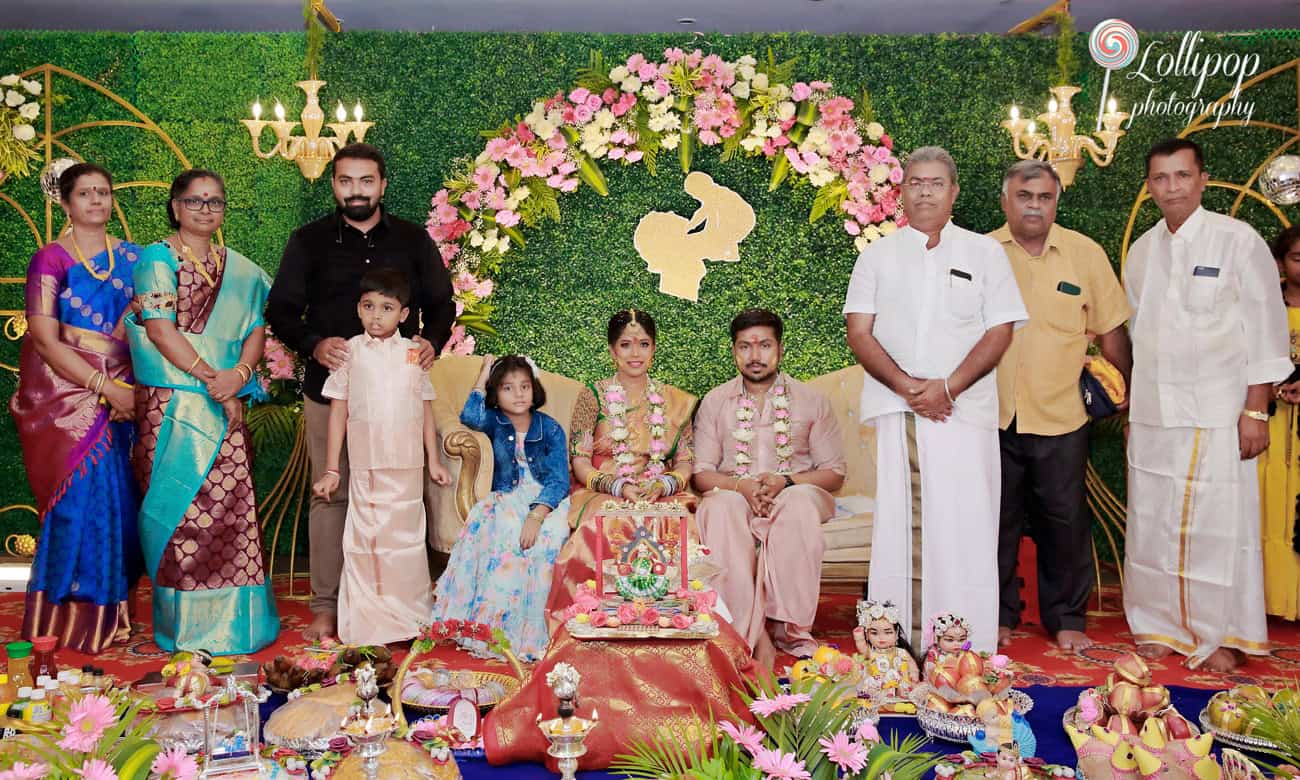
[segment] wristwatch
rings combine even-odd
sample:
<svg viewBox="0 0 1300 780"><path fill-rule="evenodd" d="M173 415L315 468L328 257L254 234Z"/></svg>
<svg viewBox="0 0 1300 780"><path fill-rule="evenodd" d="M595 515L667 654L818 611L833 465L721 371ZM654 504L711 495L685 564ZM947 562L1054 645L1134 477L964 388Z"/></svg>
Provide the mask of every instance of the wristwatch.
<svg viewBox="0 0 1300 780"><path fill-rule="evenodd" d="M1245 416L1251 419L1263 422L1268 422L1270 418L1266 412L1257 411L1249 409L1246 409L1241 413Z"/></svg>
<svg viewBox="0 0 1300 780"><path fill-rule="evenodd" d="M785 489L793 486L796 484L790 475L787 474L782 476L784 476L785 484Z"/></svg>

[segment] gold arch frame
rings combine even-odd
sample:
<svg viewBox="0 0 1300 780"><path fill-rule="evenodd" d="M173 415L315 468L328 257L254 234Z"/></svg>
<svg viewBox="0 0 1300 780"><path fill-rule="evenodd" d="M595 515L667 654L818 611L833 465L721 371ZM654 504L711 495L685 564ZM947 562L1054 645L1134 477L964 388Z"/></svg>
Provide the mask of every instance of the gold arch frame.
<svg viewBox="0 0 1300 780"><path fill-rule="evenodd" d="M1224 94L1178 133L1177 137L1184 138L1196 133L1227 127L1261 127L1277 130L1286 136L1251 173L1243 184L1222 180L1210 180L1206 186L1235 191L1236 196L1228 213L1234 217L1248 197L1266 206L1286 228L1291 224L1284 212L1255 189L1258 179L1270 162L1291 150L1300 151L1300 57L1261 73L1243 83L1239 93L1289 71L1294 71L1296 91L1296 127L1291 127L1263 121L1227 120L1216 123L1208 121L1218 107L1233 99L1233 91ZM1126 530L1126 507L1105 483L1090 461L1086 472L1087 500L1113 552L1118 556L1117 537L1123 538ZM1143 204L1151 198L1144 181L1132 205L1121 244L1120 267L1124 266L1133 237L1134 227ZM1120 582L1123 587L1123 569L1120 565Z"/></svg>

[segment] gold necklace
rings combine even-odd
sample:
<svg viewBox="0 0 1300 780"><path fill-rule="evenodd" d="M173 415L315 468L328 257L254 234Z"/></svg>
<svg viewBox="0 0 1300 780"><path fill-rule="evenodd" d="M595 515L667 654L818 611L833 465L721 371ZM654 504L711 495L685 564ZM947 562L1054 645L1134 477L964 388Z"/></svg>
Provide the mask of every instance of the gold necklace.
<svg viewBox="0 0 1300 780"><path fill-rule="evenodd" d="M98 271L84 255L76 239L75 232L70 231L70 235L73 244L75 255L78 260L95 279L103 281L109 278L114 270L115 260L110 239L105 234L105 242L108 258L108 267L103 271Z"/></svg>
<svg viewBox="0 0 1300 780"><path fill-rule="evenodd" d="M192 250L183 240L178 233L177 240L181 247L181 252L185 259L189 260L197 273L213 288L217 287L214 277L208 273L204 265L198 261ZM220 273L222 264L220 255L218 253L215 260L217 273ZM212 256L212 251L210 246L207 256Z"/></svg>

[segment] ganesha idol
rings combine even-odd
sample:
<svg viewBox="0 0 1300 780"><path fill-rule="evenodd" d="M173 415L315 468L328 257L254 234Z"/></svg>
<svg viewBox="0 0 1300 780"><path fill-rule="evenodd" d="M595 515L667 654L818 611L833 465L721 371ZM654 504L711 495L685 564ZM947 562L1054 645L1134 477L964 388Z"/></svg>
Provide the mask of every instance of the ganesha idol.
<svg viewBox="0 0 1300 780"><path fill-rule="evenodd" d="M951 612L935 616L930 622L927 633L933 638L925 656L924 676L929 688L924 702L927 709L961 716L976 716L985 719L1010 716L1013 704L1005 695L1015 681L1008 658L1001 654L989 656L971 650L969 641L970 627L965 619Z"/></svg>

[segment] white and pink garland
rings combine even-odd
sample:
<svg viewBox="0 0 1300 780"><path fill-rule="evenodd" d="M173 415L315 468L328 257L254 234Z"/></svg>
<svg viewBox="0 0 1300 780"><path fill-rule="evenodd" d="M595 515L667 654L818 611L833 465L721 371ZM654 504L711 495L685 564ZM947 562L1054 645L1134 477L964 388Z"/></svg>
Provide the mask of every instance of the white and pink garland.
<svg viewBox="0 0 1300 780"><path fill-rule="evenodd" d="M858 249L906 224L900 205L901 165L889 136L864 105L855 117L853 99L831 94L831 83L820 81L785 83L793 63L763 62L747 55L730 62L715 54L669 48L658 63L639 53L607 72L598 54L574 88L537 101L522 122L502 124L475 159L463 159L432 200L427 228L451 274L458 318L446 350L458 354L473 353L475 331L491 332L487 300L494 290L491 276L508 252L524 243L521 227L560 217L557 195L588 185L604 196L609 191L597 160L617 161L623 165L644 164L653 176L663 153L676 152L683 170L689 170L695 146L721 146L725 161L735 156L761 157L772 164L770 192L788 178L803 179L819 189L810 221L829 213L843 213L844 227Z"/></svg>
<svg viewBox="0 0 1300 780"><path fill-rule="evenodd" d="M790 439L791 422L788 389L784 381L779 381L772 387L773 427L774 447L778 462L776 474L791 474L791 459L793 455L793 446ZM731 434L735 442L735 477L749 477L753 461L752 447L755 434L753 420L757 410L756 402L746 393L737 405L736 414L736 425Z"/></svg>
<svg viewBox="0 0 1300 780"><path fill-rule="evenodd" d="M606 388L604 395L613 442L613 452L619 478L643 481L657 478L666 472L664 462L667 456L665 400L654 380L648 379L645 396L648 409L645 422L649 429L650 437L648 462L638 477L635 465L636 455L631 451L630 438L631 434L626 419L628 398L625 389L616 382L611 382Z"/></svg>

